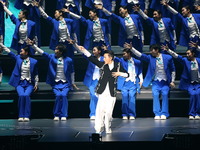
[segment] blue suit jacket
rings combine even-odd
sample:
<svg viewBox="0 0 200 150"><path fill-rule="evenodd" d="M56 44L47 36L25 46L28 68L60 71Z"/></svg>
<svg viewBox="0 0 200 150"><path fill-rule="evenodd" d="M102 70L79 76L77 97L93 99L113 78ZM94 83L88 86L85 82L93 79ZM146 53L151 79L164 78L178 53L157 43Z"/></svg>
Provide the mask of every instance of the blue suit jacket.
<svg viewBox="0 0 200 150"><path fill-rule="evenodd" d="M65 6L66 0L57 0L57 7L55 8L60 9L61 9ZM80 6L80 0L74 0L74 2L79 13L80 15L80 9L79 4Z"/></svg>
<svg viewBox="0 0 200 150"><path fill-rule="evenodd" d="M14 7L20 10L20 9L24 9L24 3L23 5L24 0L15 0L15 2ZM38 8L39 7L34 6L34 9L36 13L38 16L39 18L40 16L40 12ZM38 2L39 2L39 0L34 0ZM30 11L29 13L31 13ZM41 3L42 2L40 2L40 3Z"/></svg>
<svg viewBox="0 0 200 150"><path fill-rule="evenodd" d="M55 85L55 81L57 68L57 64L58 60L55 56L55 54L47 54L45 51L42 56L44 56L49 62L49 64L47 76L46 83L52 85L50 86L54 86ZM66 79L69 84L72 84L71 77L71 73L75 72L74 71L74 68L73 63L71 58L67 57L65 57L64 60L64 72Z"/></svg>
<svg viewBox="0 0 200 150"><path fill-rule="evenodd" d="M92 20L88 19L85 19L82 15L80 19L80 20L83 25L87 26L87 29L84 42L84 46L86 49L90 49L91 44L93 41L92 42L93 38L93 24L94 24ZM108 36L109 32L108 23L106 19L99 18L101 26L104 36L104 41L107 47L108 46L110 45L109 41L109 37Z"/></svg>
<svg viewBox="0 0 200 150"><path fill-rule="evenodd" d="M110 2L115 1L117 0L102 0L103 4L103 7L110 11L111 11L112 5L112 3ZM87 7L91 9L95 9L94 4L94 0L86 0L85 5Z"/></svg>
<svg viewBox="0 0 200 150"><path fill-rule="evenodd" d="M11 45L11 49L12 48L16 50L18 50L17 47L19 46L17 46L20 39L19 38L19 27L21 23L21 21L13 15L10 16L12 22L17 26L15 26L15 30L14 32L12 41ZM28 36L29 39L33 40L33 39L36 35L35 27L35 23L33 21L29 20L27 20Z"/></svg>
<svg viewBox="0 0 200 150"><path fill-rule="evenodd" d="M119 46L123 47L124 43L125 43L127 36L125 23L125 19L113 13L112 14L111 16L110 16L112 20L119 24L120 26L119 32L118 43ZM141 23L140 20L139 16L134 14L130 14L130 16L132 19L137 29L138 33L140 37L140 40L142 40L142 38L141 35L142 37L141 31L143 31L143 28Z"/></svg>
<svg viewBox="0 0 200 150"><path fill-rule="evenodd" d="M152 18L148 18L147 21L152 27L152 32L151 36L150 45L155 44L160 44L160 40L158 26L158 22L156 21ZM174 25L172 23L170 18L162 18L164 24L167 32L169 36L170 40L169 42L171 47L175 48L174 49L176 48L174 38L173 30L175 30Z"/></svg>
<svg viewBox="0 0 200 150"><path fill-rule="evenodd" d="M139 81L140 83L139 76L142 72L142 66L141 61L132 57L132 58L134 62L135 67L136 79L136 83L137 87L139 87L139 83L138 85ZM124 69L128 72L128 61L123 59L124 58L117 58L116 56L115 60L120 62ZM125 82L126 78L120 77L119 75L117 83L117 89L120 90L121 90Z"/></svg>
<svg viewBox="0 0 200 150"><path fill-rule="evenodd" d="M55 47L58 45L59 41L59 21L50 17L48 17L47 20L53 27L53 30L51 35L50 44L50 49L55 50ZM74 39L72 38L73 28L73 21L72 19L64 18L65 21L68 28L71 39Z"/></svg>
<svg viewBox="0 0 200 150"><path fill-rule="evenodd" d="M88 87L91 85L93 73L94 73L95 65L94 63L93 65L93 63L89 61L87 69L85 74L84 81L83 80L84 85L86 85ZM104 61L104 57L102 56L100 56L100 61L103 62Z"/></svg>
<svg viewBox="0 0 200 150"><path fill-rule="evenodd" d="M177 17L181 20L182 24L182 28L180 34L179 45L184 46L188 46L189 40L190 42L189 34L189 30L187 21L187 17L183 17L179 12L176 16ZM200 28L200 14L192 14L192 15L194 18L197 24L199 30Z"/></svg>
<svg viewBox="0 0 200 150"><path fill-rule="evenodd" d="M9 84L14 87L17 87L20 81L21 75L21 67L23 60L24 59L21 59L20 55L16 55L12 52L11 51L8 55L14 59L15 59L16 63L13 71L9 81ZM31 78L31 82L34 86L35 82L35 76L38 75L37 62L37 60L30 57L29 56L30 62L30 68Z"/></svg>
<svg viewBox="0 0 200 150"><path fill-rule="evenodd" d="M144 87L148 87L151 83L154 77L156 68L156 58L151 55L142 54L142 55L139 59L143 61L145 61L149 64L148 67L146 75L144 79L143 84ZM171 72L175 72L175 68L173 60L171 56L167 54L161 54L163 59L165 74L166 72L167 80L168 84L170 84L172 80L171 74L173 73Z"/></svg>
<svg viewBox="0 0 200 150"><path fill-rule="evenodd" d="M183 70L180 81L179 88L183 90L188 90L188 88L191 82L191 60L190 62L187 58L180 55L179 55L177 59L183 66ZM199 73L200 71L200 58L196 58L196 60L198 64L199 68Z"/></svg>

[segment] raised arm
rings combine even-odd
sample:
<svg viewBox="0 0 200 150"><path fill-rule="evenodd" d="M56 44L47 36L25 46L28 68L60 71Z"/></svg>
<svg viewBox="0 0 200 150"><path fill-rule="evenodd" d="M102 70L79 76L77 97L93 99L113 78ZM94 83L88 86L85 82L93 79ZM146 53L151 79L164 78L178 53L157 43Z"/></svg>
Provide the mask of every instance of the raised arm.
<svg viewBox="0 0 200 150"><path fill-rule="evenodd" d="M192 40L189 44L189 46L195 48L196 50L200 52L200 45L199 47L198 42L193 42Z"/></svg>
<svg viewBox="0 0 200 150"><path fill-rule="evenodd" d="M86 50L83 46L80 46L76 43L73 44L73 45L75 49L79 51L81 53L83 53L87 58L88 56L88 60L92 62L94 64L100 68L104 65L104 62L99 61L98 59L92 56L90 52Z"/></svg>
<svg viewBox="0 0 200 150"><path fill-rule="evenodd" d="M160 3L168 9L172 14L177 15L178 13L179 12L175 10L175 9L168 5L167 1L166 0L162 0Z"/></svg>
<svg viewBox="0 0 200 150"><path fill-rule="evenodd" d="M8 48L4 45L2 44L4 43L0 43L0 47L6 52L9 54L7 55L16 60L17 58L17 56Z"/></svg>
<svg viewBox="0 0 200 150"><path fill-rule="evenodd" d="M31 45L31 47L38 53L42 56L44 57L49 61L51 59L51 55L49 55L49 54L45 52L35 44Z"/></svg>
<svg viewBox="0 0 200 150"><path fill-rule="evenodd" d="M133 5L133 9L134 11L139 13L144 20L147 20L149 18L140 8L140 7L135 5L134 7Z"/></svg>
<svg viewBox="0 0 200 150"><path fill-rule="evenodd" d="M178 54L173 51L169 49L167 45L161 45L161 49L163 49L163 50L168 52L172 57L177 58L178 58Z"/></svg>
<svg viewBox="0 0 200 150"><path fill-rule="evenodd" d="M10 49L9 49L4 45L2 44L4 43L0 43L0 46L5 52L10 53L11 52Z"/></svg>
<svg viewBox="0 0 200 150"><path fill-rule="evenodd" d="M140 58L142 55L142 53L138 51L133 47L132 48L132 44L126 43L125 42L124 47L130 49L133 53L135 55Z"/></svg>
<svg viewBox="0 0 200 150"><path fill-rule="evenodd" d="M102 13L103 11L106 15L110 16L113 21L119 24L120 22L120 18L122 18L117 15L109 11L101 5L95 5L95 8L101 10L102 10Z"/></svg>
<svg viewBox="0 0 200 150"><path fill-rule="evenodd" d="M2 1L0 1L1 4L2 2L3 7L5 12L10 16L13 14L6 6L6 5L7 4Z"/></svg>
<svg viewBox="0 0 200 150"><path fill-rule="evenodd" d="M33 2L34 6L38 7L39 10L43 18L47 19L49 17L42 7L39 5L39 2L35 1Z"/></svg>
<svg viewBox="0 0 200 150"><path fill-rule="evenodd" d="M81 19L81 16L78 15L70 11L69 9L63 8L62 10L67 13L69 13L70 16L76 19Z"/></svg>

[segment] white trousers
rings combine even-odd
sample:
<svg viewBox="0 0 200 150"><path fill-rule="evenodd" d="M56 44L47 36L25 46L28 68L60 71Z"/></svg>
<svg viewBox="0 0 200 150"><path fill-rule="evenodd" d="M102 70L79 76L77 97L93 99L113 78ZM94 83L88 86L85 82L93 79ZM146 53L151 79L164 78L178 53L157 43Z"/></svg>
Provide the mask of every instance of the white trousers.
<svg viewBox="0 0 200 150"><path fill-rule="evenodd" d="M107 130L108 132L111 128L111 124L113 111L116 100L116 97L111 97L108 86L107 86L104 92L103 93L98 95L98 100L96 110L95 127L96 133L99 133L105 125L106 132Z"/></svg>

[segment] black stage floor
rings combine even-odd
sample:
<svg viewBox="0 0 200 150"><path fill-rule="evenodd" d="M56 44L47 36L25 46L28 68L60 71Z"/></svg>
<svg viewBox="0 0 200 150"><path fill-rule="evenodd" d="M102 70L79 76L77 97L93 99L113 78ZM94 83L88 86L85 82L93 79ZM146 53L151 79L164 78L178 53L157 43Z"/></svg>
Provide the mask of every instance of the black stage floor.
<svg viewBox="0 0 200 150"><path fill-rule="evenodd" d="M192 148L196 145L199 145L200 137L200 120L190 120L185 117L172 117L166 120L155 120L152 118L136 118L136 120L123 120L120 118L113 118L112 125L112 133L107 135L104 131L101 135L97 140L92 138L92 134L95 132L94 127L94 121L92 121L88 118L73 118L66 121L54 121L51 119L33 119L29 122L19 122L15 119L10 119L0 120L0 144L2 144L2 139L4 139L4 148L8 145L14 144L10 141L16 141L16 137L25 137L29 138L33 141L37 141L29 149L33 147L37 149L45 148L50 149L61 149L62 146L71 146L75 149L99 149L103 148L104 149L110 147L112 149L122 149L126 147L133 146L135 145L135 148L152 148L156 149L173 148L177 148L188 149ZM5 147L5 139L10 142ZM20 149L26 149L22 145ZM15 146L16 148L16 142L14 142ZM112 144L109 146L108 143ZM22 141L27 141L23 139ZM12 140L8 139L11 138Z"/></svg>

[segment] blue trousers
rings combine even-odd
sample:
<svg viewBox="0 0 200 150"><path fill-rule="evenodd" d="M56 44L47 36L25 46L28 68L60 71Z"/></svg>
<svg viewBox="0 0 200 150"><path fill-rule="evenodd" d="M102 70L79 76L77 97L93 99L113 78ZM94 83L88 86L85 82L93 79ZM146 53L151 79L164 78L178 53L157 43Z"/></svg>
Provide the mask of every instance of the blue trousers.
<svg viewBox="0 0 200 150"><path fill-rule="evenodd" d="M53 87L53 91L56 97L55 100L55 102L53 110L54 117L68 117L68 101L67 99L68 93L70 89L70 84L61 82L59 82Z"/></svg>
<svg viewBox="0 0 200 150"><path fill-rule="evenodd" d="M190 84L189 89L188 87L188 91L190 95L189 110L189 115L192 116L200 116L200 84Z"/></svg>
<svg viewBox="0 0 200 150"><path fill-rule="evenodd" d="M152 85L152 89L153 103L153 111L155 115L155 116L159 116L164 115L167 117L169 117L168 104L168 98L169 90L169 86L167 82L162 80L162 81L158 82L160 81L153 81ZM160 101L159 97L161 93L162 97L162 104L161 106Z"/></svg>
<svg viewBox="0 0 200 150"><path fill-rule="evenodd" d="M31 103L30 96L33 90L33 85L26 80L22 80L16 88L19 98L18 99L18 113L19 111L18 117L21 118L29 118L31 114Z"/></svg>
<svg viewBox="0 0 200 150"><path fill-rule="evenodd" d="M137 88L136 84L132 83L134 82L129 81L128 82L124 82L126 83L124 84L121 91L122 95L122 116L132 116L136 117L136 105L135 101L136 97Z"/></svg>
<svg viewBox="0 0 200 150"><path fill-rule="evenodd" d="M98 101L98 97L96 96L96 92L95 92L97 84L98 84L98 80L92 80L90 87L89 85L90 97L90 102L89 109L90 107L90 112L89 116L92 117L90 116L95 116L97 101Z"/></svg>

